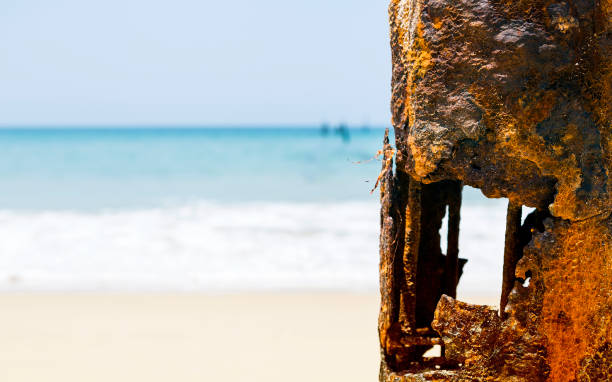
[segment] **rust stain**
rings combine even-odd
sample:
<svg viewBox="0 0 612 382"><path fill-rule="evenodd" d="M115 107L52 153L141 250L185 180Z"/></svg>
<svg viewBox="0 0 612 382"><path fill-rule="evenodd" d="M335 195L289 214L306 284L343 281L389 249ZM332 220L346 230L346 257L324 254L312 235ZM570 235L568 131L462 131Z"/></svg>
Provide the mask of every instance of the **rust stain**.
<svg viewBox="0 0 612 382"><path fill-rule="evenodd" d="M610 232L603 226L596 225L589 222L570 226L563 237L559 252L543 265L543 282L548 286L543 296L542 319L540 326L541 332L546 334L549 365L551 369L550 381L568 382L574 380L584 358L594 353L603 342L612 343L612 316L601 308L612 308L612 252Z"/></svg>

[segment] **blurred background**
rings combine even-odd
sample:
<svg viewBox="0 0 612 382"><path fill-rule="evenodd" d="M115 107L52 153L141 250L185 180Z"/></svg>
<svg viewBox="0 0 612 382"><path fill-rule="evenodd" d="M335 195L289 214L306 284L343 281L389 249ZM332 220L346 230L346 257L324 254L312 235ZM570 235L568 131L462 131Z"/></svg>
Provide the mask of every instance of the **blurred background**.
<svg viewBox="0 0 612 382"><path fill-rule="evenodd" d="M0 301L4 313L0 320L0 378L12 381L67 380L212 380L230 377L239 381L375 380L378 372L377 315L379 205L377 191L371 193L382 164L375 156L389 122L390 74L391 70L386 1L312 1L79 0L7 0L0 14L0 41L5 53L0 65ZM505 213L503 200L486 200L477 190L465 189L460 255L469 259L458 295L464 300L494 302L500 289Z"/></svg>

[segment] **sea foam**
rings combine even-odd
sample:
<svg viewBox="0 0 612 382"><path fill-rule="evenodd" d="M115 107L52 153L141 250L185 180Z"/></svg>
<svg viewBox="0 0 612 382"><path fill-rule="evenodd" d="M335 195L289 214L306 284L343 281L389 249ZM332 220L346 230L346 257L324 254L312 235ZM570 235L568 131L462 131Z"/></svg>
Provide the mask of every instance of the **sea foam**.
<svg viewBox="0 0 612 382"><path fill-rule="evenodd" d="M172 207L127 210L89 211L38 211L0 210L0 226L4 235L0 245L0 290L11 291L197 291L215 292L285 290L333 290L376 291L378 283L378 204L370 201L330 203L274 203L254 202L233 204L204 202ZM461 256L469 259L459 292L466 294L496 294L501 282L501 264L503 253L504 209L488 206L468 205L463 207L460 243Z"/></svg>

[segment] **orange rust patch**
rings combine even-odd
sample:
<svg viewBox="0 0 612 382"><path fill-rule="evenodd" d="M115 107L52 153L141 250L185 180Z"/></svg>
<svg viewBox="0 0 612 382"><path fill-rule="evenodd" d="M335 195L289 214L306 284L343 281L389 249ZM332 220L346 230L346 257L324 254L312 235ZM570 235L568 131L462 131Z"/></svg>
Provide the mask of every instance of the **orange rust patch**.
<svg viewBox="0 0 612 382"><path fill-rule="evenodd" d="M569 382L574 380L583 359L590 354L594 354L597 346L606 341L612 342L611 328L612 324L610 315L600 309L612 306L612 292L610 288L612 277L612 253L610 232L600 225L600 229L593 231L595 224L587 222L571 225L563 237L560 254L544 266L543 281L547 287L543 299L541 332L546 334L549 365L551 369L550 381Z"/></svg>
<svg viewBox="0 0 612 382"><path fill-rule="evenodd" d="M433 25L435 29L440 29L442 27L443 23L442 19L438 17L435 17L433 20Z"/></svg>

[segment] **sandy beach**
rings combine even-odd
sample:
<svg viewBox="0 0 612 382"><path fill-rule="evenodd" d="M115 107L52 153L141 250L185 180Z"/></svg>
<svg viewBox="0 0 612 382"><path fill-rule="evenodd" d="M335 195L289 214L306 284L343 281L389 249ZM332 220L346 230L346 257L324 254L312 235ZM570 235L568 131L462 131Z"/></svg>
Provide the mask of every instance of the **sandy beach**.
<svg viewBox="0 0 612 382"><path fill-rule="evenodd" d="M182 381L222 381L374 381L377 377L379 360L376 327L378 300L377 294L314 294L199 295L194 294L0 294L1 317L0 322L0 380L13 382L28 381Z"/></svg>

